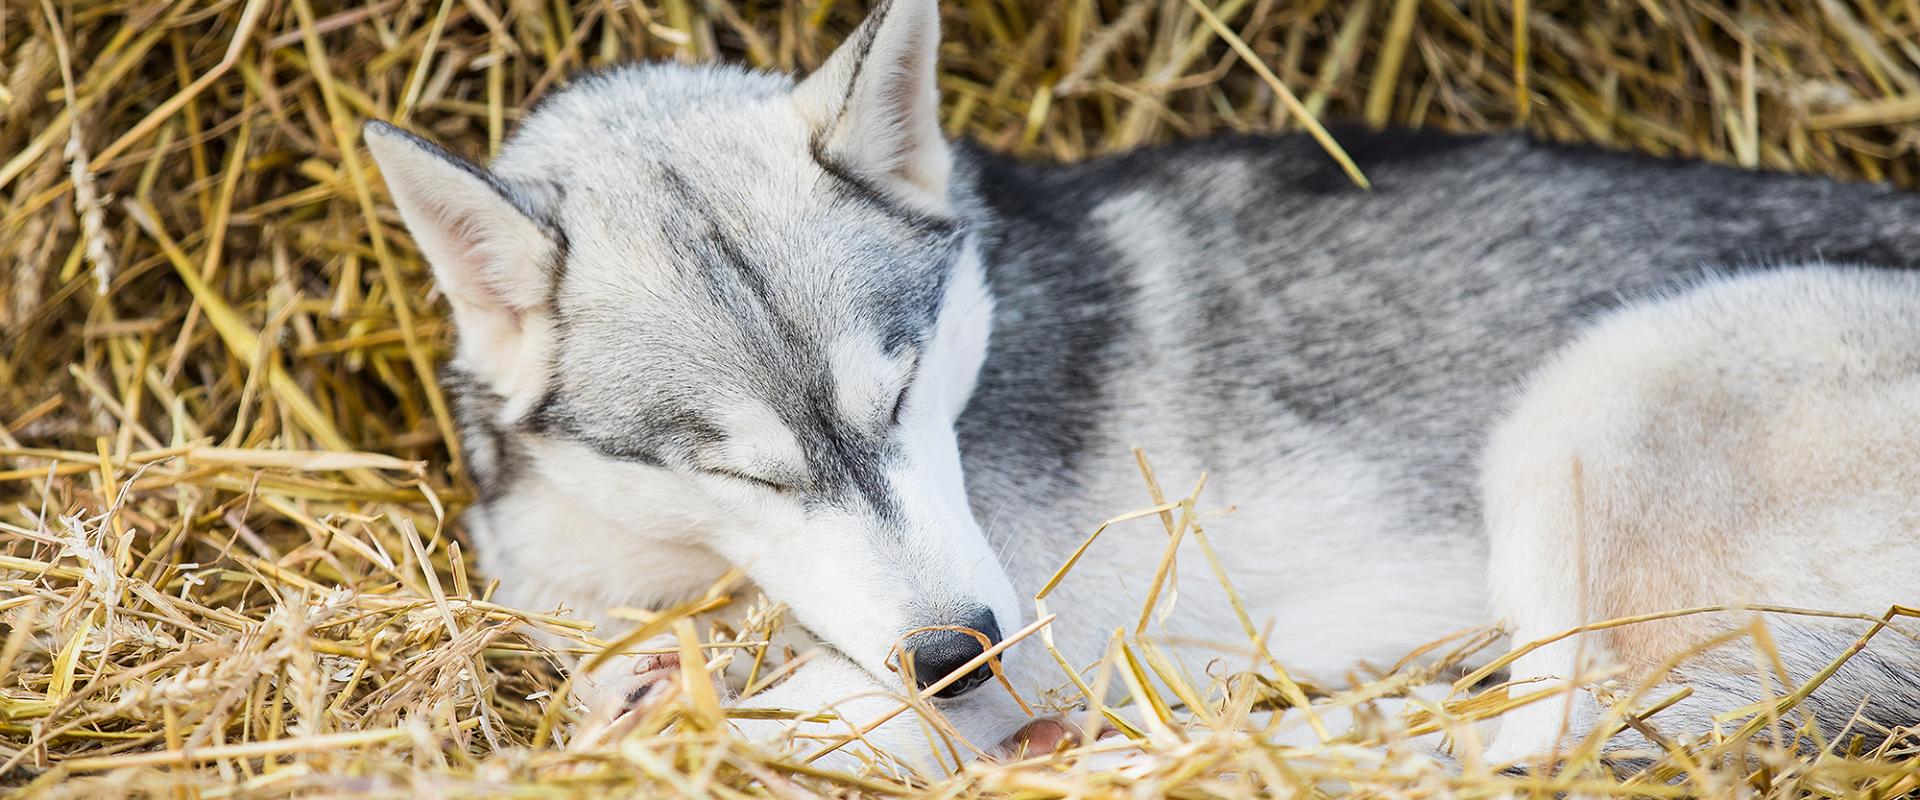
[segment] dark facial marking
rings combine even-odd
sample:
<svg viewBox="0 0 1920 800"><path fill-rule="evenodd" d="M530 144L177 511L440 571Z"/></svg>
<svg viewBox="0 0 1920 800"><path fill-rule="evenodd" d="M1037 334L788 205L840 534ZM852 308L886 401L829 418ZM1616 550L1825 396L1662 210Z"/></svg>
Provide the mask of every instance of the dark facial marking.
<svg viewBox="0 0 1920 800"><path fill-rule="evenodd" d="M669 166L661 168L661 177L674 195L693 208L687 229L671 228L662 232L676 250L676 263L699 272L718 301L732 305L721 282L730 278L749 291L764 312L771 314L778 309L773 291L765 275L750 262L737 242L714 222L718 215L712 203L677 170ZM697 250L700 245L710 247L718 258L711 258ZM716 263L729 269L714 269Z"/></svg>
<svg viewBox="0 0 1920 800"><path fill-rule="evenodd" d="M518 477L519 465L526 460L513 437L494 422L503 399L482 381L448 362L440 369L440 382L452 401L454 419L462 444L468 454L467 462L482 505L504 494Z"/></svg>
<svg viewBox="0 0 1920 800"><path fill-rule="evenodd" d="M816 496L831 502L846 503L857 495L883 520L897 520L900 510L887 485L885 466L898 456L898 447L891 430L863 433L837 414L831 382L824 370L820 377L795 406L781 409L782 417L797 434L811 473Z"/></svg>

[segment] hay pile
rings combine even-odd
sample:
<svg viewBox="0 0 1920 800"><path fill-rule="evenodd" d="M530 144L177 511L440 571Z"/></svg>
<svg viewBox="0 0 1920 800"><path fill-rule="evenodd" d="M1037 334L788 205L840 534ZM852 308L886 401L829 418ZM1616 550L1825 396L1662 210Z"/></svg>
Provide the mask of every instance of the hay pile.
<svg viewBox="0 0 1920 800"><path fill-rule="evenodd" d="M615 636L542 611L496 607L450 519L469 495L433 368L450 335L430 282L355 140L361 119L394 119L477 156L495 152L525 105L580 70L632 58L735 58L781 70L813 67L863 14L857 3L706 0L369 0L3 0L0 28L0 499L0 784L33 796L656 794L891 796L919 791L886 763L863 776L833 774L729 740L711 706L692 698L659 711L624 740L585 747L563 702L561 661L518 632L537 625L592 647ZM1920 118L1920 3L1910 0L1552 2L1548 0L955 0L946 6L947 129L1008 150L1067 159L1181 136L1299 127L1294 103L1316 117L1482 130L1521 126L1550 137L1919 185L1913 121ZM1136 705L1113 713L1130 735L1087 750L1142 749L1116 772L1096 753L978 768L930 787L947 796L1244 796L1266 790L1394 794L1897 795L1920 783L1889 751L1797 759L1737 736L1620 779L1598 770L1585 750L1558 773L1519 777L1443 767L1406 742L1409 732L1449 729L1472 748L1463 723L1507 708L1505 689L1462 694L1406 717L1366 709L1420 676L1401 669L1320 700L1322 715L1359 708L1358 733L1333 743L1283 747L1246 732L1245 709L1299 696L1268 659L1218 687L1170 681L1201 707L1174 712L1137 678L1158 667L1151 642L1129 640L1109 672L1141 686ZM1438 651L1485 647L1487 636L1467 633Z"/></svg>

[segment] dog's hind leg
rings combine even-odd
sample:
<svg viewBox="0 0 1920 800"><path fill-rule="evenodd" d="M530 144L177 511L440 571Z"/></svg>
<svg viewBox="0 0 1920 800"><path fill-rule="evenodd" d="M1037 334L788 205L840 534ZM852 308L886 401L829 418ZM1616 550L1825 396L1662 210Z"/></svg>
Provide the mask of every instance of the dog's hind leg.
<svg viewBox="0 0 1920 800"><path fill-rule="evenodd" d="M1509 665L1509 698L1534 697L1533 702L1501 715L1498 730L1483 757L1490 763L1509 763L1549 754L1570 744L1570 735L1583 728L1596 712L1591 697L1579 688L1583 671L1590 676L1607 655L1594 637L1574 637L1548 641L1585 623L1576 548L1557 533L1576 529L1553 520L1552 504L1569 493L1552 490L1553 477L1542 476L1523 485L1536 491L1523 496L1507 495L1508 507L1487 514L1498 531L1492 536L1490 583L1495 612L1507 625L1514 648L1530 648Z"/></svg>
<svg viewBox="0 0 1920 800"><path fill-rule="evenodd" d="M1773 619L1777 659L1740 636L1755 616L1706 611L1722 606L1761 605L1872 612L1914 596L1920 514L1912 495L1920 454L1920 283L1911 275L1810 267L1709 282L1680 295L1627 306L1600 321L1539 371L1488 445L1482 478L1493 610L1512 626L1516 646L1606 619L1622 623L1529 651L1512 665L1515 680L1568 679L1584 685L1614 674L1578 671L1581 653L1600 665L1618 664L1620 684L1636 690L1635 712L1673 700L1675 704L1604 744L1607 757L1655 751L1711 734L1717 718L1807 679L1858 632L1832 631L1833 621ZM1906 724L1915 714L1901 703L1881 704L1879 698L1913 698L1910 649L1890 640L1811 694L1801 709L1843 723L1859 707L1881 725ZM1547 754L1593 731L1597 703L1582 693L1571 703L1550 699L1507 715L1489 758L1509 760ZM1703 653L1696 651L1723 636L1739 639Z"/></svg>
<svg viewBox="0 0 1920 800"><path fill-rule="evenodd" d="M1487 576L1491 611L1507 628L1518 657L1509 665L1508 698L1534 700L1500 716L1498 728L1484 756L1490 764L1518 762L1559 753L1592 724L1597 706L1582 686L1601 676L1612 657L1601 635L1565 635L1595 618L1595 604L1612 598L1593 596L1610 588L1601 574L1621 578L1622 559L1591 563L1607 549L1596 542L1609 536L1608 521L1591 516L1595 502L1615 506L1605 493L1618 489L1611 479L1633 470L1633 451L1620 443L1633 433L1617 431L1638 416L1610 388L1610 366L1622 368L1620 360L1586 359L1589 364L1568 356L1544 369L1505 421L1496 428L1483 457L1482 496L1489 551ZM1629 558L1647 555L1634 552L1619 554Z"/></svg>

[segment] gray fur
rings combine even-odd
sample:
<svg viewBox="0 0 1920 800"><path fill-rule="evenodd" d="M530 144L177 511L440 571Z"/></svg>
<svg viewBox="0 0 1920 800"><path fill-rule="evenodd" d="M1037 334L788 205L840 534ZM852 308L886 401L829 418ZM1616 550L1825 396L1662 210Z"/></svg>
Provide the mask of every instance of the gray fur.
<svg viewBox="0 0 1920 800"><path fill-rule="evenodd" d="M1459 137L1436 133L1343 131L1338 135L1375 184L1372 192L1354 188L1307 137L1212 140L1132 153L1067 168L1022 164L972 149L985 207L989 273L999 305L992 353L961 430L980 514L1041 474L1068 486L1104 469L1127 470L1129 444L1159 451L1251 439L1269 443L1274 462L1284 460L1289 429L1309 428L1397 472L1410 535L1476 537L1475 463L1478 446L1525 374L1601 311L1729 269L1824 260L1909 267L1920 254L1920 198L1879 185L1853 184L1533 143L1520 136ZM1194 265L1166 284L1140 285L1130 240L1143 234ZM1151 341L1136 329L1143 315L1193 321L1178 339ZM1261 470L1261 463L1229 464L1204 451L1196 456L1216 469ZM1149 426L1127 418L1128 406L1150 406L1159 417ZM1162 387L1196 387L1171 403L1153 395ZM1060 509L1072 520L1099 517L1099 508Z"/></svg>

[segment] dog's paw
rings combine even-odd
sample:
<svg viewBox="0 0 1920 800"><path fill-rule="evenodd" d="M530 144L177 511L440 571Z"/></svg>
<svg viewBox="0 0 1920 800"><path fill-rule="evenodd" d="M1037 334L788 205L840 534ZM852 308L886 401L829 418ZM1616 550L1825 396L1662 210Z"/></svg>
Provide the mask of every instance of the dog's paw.
<svg viewBox="0 0 1920 800"><path fill-rule="evenodd" d="M631 713L649 711L671 696L679 679L682 665L679 654L674 652L655 652L626 654L612 657L588 674L575 674L574 697L597 720L610 721ZM672 646L673 641L665 641L657 647L652 643L642 644L641 650L662 650Z"/></svg>
<svg viewBox="0 0 1920 800"><path fill-rule="evenodd" d="M1080 746L1094 740L1104 740L1117 735L1118 731L1105 725L1091 736L1077 724L1065 717L1046 716L1033 719L998 744L988 755L992 760L1006 762L1050 755L1059 751Z"/></svg>
<svg viewBox="0 0 1920 800"><path fill-rule="evenodd" d="M677 654L635 656L632 671L616 683L619 701L615 716L622 713L640 713L650 710L663 702L674 690L682 671L681 657Z"/></svg>
<svg viewBox="0 0 1920 800"><path fill-rule="evenodd" d="M576 707L583 707L587 713L577 729L571 745L574 749L592 749L619 738L636 726L650 712L659 707L675 695L681 678L682 664L678 653L632 654L615 656L588 674L575 674L572 692Z"/></svg>
<svg viewBox="0 0 1920 800"><path fill-rule="evenodd" d="M1090 773L1121 769L1140 763L1146 754L1137 745L1126 740L1118 729L1102 723L1098 731L1090 734L1070 718L1048 716L1031 720L988 752L986 757L988 761L1005 764L1031 759L1051 758L1057 754L1070 756L1070 769L1077 773Z"/></svg>
<svg viewBox="0 0 1920 800"><path fill-rule="evenodd" d="M1065 719L1056 717L1041 717L1028 722L997 745L988 755L998 761L1015 761L1037 756L1044 756L1077 745L1083 738L1078 728Z"/></svg>

